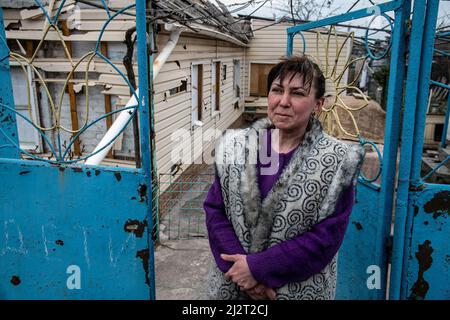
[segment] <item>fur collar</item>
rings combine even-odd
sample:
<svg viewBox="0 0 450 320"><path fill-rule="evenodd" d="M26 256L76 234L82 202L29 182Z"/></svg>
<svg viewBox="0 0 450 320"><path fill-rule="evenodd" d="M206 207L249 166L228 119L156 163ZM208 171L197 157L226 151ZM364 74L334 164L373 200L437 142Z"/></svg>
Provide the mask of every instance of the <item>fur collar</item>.
<svg viewBox="0 0 450 320"><path fill-rule="evenodd" d="M304 159L310 152L316 143L323 135L322 127L320 123L317 119L313 118L308 125L304 138L296 149L290 161L264 200L262 201L258 185L256 164L246 161L242 174L241 187L242 198L246 209L246 222L252 231L251 234L252 238L250 251L255 252L267 247L267 243L272 226L272 216L279 199L288 185L290 179L295 173L299 171ZM251 126L246 135L246 141L245 156L247 160L250 155L258 154L259 142L259 130L271 128L275 128L269 118L264 118L257 121ZM257 143L248 143L248 141L257 141Z"/></svg>

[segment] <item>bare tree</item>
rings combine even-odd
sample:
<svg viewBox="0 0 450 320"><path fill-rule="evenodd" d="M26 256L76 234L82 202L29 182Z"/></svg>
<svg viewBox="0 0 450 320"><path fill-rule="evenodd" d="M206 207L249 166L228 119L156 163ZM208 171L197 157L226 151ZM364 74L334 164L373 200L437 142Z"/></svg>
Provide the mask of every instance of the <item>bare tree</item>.
<svg viewBox="0 0 450 320"><path fill-rule="evenodd" d="M324 17L324 9L329 9L334 2L334 0L282 0L276 7L277 10L284 13L289 16L294 20L301 21L308 21L320 19Z"/></svg>

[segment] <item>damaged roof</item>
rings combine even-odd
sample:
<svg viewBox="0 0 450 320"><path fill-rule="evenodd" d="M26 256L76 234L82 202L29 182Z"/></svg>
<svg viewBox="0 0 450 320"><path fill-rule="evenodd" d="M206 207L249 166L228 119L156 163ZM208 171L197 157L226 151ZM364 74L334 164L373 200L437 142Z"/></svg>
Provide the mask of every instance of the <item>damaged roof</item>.
<svg viewBox="0 0 450 320"><path fill-rule="evenodd" d="M186 27L186 31L221 38L244 45L248 43L252 35L249 19L233 17L224 4L217 0L218 7L207 0L155 0L150 3L152 3L152 13L155 17L158 23L176 23ZM35 0L0 0L0 7L15 9L19 9L40 8ZM61 12L64 13L69 6L78 5L82 8L103 8L101 2L93 0L73 0L66 1ZM117 4L126 5L133 4L135 0L106 0L105 3L117 9ZM48 0L39 0L40 4L46 8L51 2ZM56 5L60 5L62 1L56 1Z"/></svg>
<svg viewBox="0 0 450 320"><path fill-rule="evenodd" d="M240 18L238 19L233 17L224 4L217 0L219 7L206 0L157 0L152 2L156 13L156 18L162 20L168 19L176 21L195 31L195 26L200 24L212 27L223 33L227 34L236 38L244 43L248 43L252 34L251 29L248 19Z"/></svg>
<svg viewBox="0 0 450 320"><path fill-rule="evenodd" d="M5 8L15 8L13 9L25 8L36 7L37 5L36 1L34 0L0 0L0 7ZM40 3L44 6L48 4L49 0L40 0Z"/></svg>

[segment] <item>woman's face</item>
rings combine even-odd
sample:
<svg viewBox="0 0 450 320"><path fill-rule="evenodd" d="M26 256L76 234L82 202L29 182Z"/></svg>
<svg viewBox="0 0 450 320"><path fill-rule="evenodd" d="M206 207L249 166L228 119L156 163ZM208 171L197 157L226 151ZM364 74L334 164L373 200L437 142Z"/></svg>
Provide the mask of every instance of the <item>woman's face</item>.
<svg viewBox="0 0 450 320"><path fill-rule="evenodd" d="M281 130L290 131L301 131L307 127L311 113L319 111L323 104L324 98L315 99L316 91L313 85L308 94L308 87L304 88L302 77L297 73L291 80L292 73L286 75L282 83L278 77L272 83L268 96L268 116L276 127Z"/></svg>

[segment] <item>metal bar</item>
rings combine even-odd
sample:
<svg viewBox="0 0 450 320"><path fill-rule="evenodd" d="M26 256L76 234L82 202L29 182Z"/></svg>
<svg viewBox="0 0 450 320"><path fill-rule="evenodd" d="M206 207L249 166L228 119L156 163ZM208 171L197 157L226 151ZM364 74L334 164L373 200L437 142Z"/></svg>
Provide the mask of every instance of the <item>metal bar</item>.
<svg viewBox="0 0 450 320"><path fill-rule="evenodd" d="M414 1L414 10L409 47L409 60L408 65L407 78L405 104L405 109L403 115L403 124L401 150L396 208L394 235L394 240L392 254L392 261L389 296L391 300L396 300L400 298L401 282L402 278L405 229L408 205L408 197L410 172L412 157L412 148L414 131L415 113L417 102L417 93L419 81L419 71L417 67L421 62L421 50L417 50L422 44L426 6L425 1Z"/></svg>
<svg viewBox="0 0 450 320"><path fill-rule="evenodd" d="M436 25L439 7L439 0L427 0L424 34L422 44L422 53L420 63L419 79L417 103L415 113L414 130L414 134L412 146L412 155L410 173L410 186L418 186L420 183L420 177L426 119L426 113L427 109L430 83L430 79L432 64ZM406 208L407 212L406 219L405 236L403 240L403 266L406 266L408 262L408 249L405 244L409 243L413 235L411 228L413 223L414 211L413 206L409 205ZM400 296L400 299L406 299L408 294L407 289L407 276L405 272L402 272ZM410 190L407 197L408 205L411 201L410 194L414 192ZM402 239L397 240L402 241Z"/></svg>
<svg viewBox="0 0 450 320"><path fill-rule="evenodd" d="M349 21L366 17L371 16L376 12L381 14L382 13L399 9L402 5L404 1L402 0L395 0L364 9L359 10L352 12L328 18L317 21L295 26L288 28L287 31L288 34L293 34L302 31L322 27L339 23Z"/></svg>
<svg viewBox="0 0 450 320"><path fill-rule="evenodd" d="M294 34L292 33L288 33L287 36L287 45L286 54L287 56L291 56L293 51L293 42Z"/></svg>
<svg viewBox="0 0 450 320"><path fill-rule="evenodd" d="M450 36L450 31L446 31L448 32L444 32L436 33L436 37L443 37Z"/></svg>
<svg viewBox="0 0 450 320"><path fill-rule="evenodd" d="M149 99L149 76L151 72L151 64L149 67L149 60L147 46L146 0L136 0L136 19L137 35L138 57L139 96L140 106L139 104L141 149L142 151L141 158L143 171L146 177L147 185L146 191L147 195L147 210L148 233L147 231L149 251L148 260L150 271L149 273L150 297L151 301L155 299L154 253L154 246L151 234L153 229L152 208L153 199L152 194L152 167L149 147L150 143L149 138L150 127L149 104L151 103Z"/></svg>
<svg viewBox="0 0 450 320"><path fill-rule="evenodd" d="M435 52L444 56L445 56L449 57L450 55L450 53L437 49L434 49Z"/></svg>
<svg viewBox="0 0 450 320"><path fill-rule="evenodd" d="M428 173L424 176L421 180L425 181L427 179L433 174L441 167L447 163L450 159L450 156L447 156L441 163Z"/></svg>
<svg viewBox="0 0 450 320"><path fill-rule="evenodd" d="M431 84L442 87L443 88L450 90L450 86L446 84L432 80L431 79L430 84Z"/></svg>
<svg viewBox="0 0 450 320"><path fill-rule="evenodd" d="M418 95L414 133L411 174L412 184L416 180L420 178L421 165L423 148L425 124L426 124L426 114L428 103L431 70L432 66L436 24L439 6L439 0L428 0L425 24L425 32L423 41L419 80Z"/></svg>
<svg viewBox="0 0 450 320"><path fill-rule="evenodd" d="M23 165L29 166L40 167L55 168L55 164L49 162L45 162L40 160L34 160L12 159L1 159L1 162L5 164L11 164L19 166L25 166ZM111 172L124 172L136 174L142 174L142 169L123 167L102 166L98 165L95 169L100 169L105 170ZM79 165L66 164L59 164L59 168L68 168L83 167Z"/></svg>
<svg viewBox="0 0 450 320"><path fill-rule="evenodd" d="M0 158L20 158L20 151L14 147L10 147L11 144L15 144L19 145L19 141L18 132L16 124L17 122L15 113L0 106L0 125L6 135L0 134ZM0 61L0 103L14 108L14 99L11 79L10 72L9 59L5 58ZM0 7L0 36L3 41L0 42L0 57L9 57L9 49L7 45L3 19L3 11ZM7 145L9 147L1 147ZM12 140L15 143L11 143Z"/></svg>
<svg viewBox="0 0 450 320"><path fill-rule="evenodd" d="M403 87L405 72L405 53L407 26L407 22L410 14L411 6L411 0L407 0L403 4L395 13L395 24L393 30L393 36L390 66L389 83L387 98L384 145L383 154L383 165L379 203L379 208L381 223L381 227L378 231L377 240L378 238L376 257L386 257L385 247L386 239L390 234L392 218L396 172L397 168L397 159L400 131L400 119L404 88ZM387 273L382 273L382 291L385 295ZM386 272L387 270L386 261L378 261L379 265L386 265Z"/></svg>
<svg viewBox="0 0 450 320"><path fill-rule="evenodd" d="M449 124L450 112L450 97L448 97L447 107L445 116L444 125L441 141L441 148L446 148L447 144L446 139L447 141L447 136Z"/></svg>

